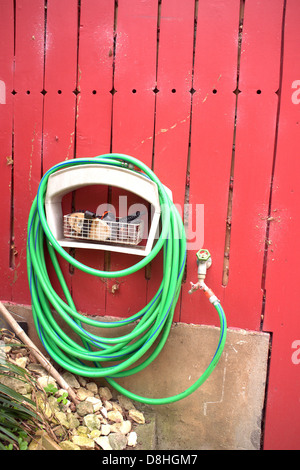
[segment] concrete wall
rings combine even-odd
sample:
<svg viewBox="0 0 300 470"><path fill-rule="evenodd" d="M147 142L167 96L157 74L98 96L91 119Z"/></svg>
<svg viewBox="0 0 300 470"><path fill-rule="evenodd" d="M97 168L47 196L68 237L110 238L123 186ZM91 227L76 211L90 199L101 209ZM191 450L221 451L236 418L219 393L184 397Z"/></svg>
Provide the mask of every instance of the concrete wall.
<svg viewBox="0 0 300 470"><path fill-rule="evenodd" d="M178 450L203 449L254 449L260 449L261 443L262 415L264 401L269 345L269 335L265 333L229 329L223 354L218 365L206 382L195 392L187 398L170 405L146 406L139 403L136 407L147 411L156 421L154 444L156 449L174 449ZM122 385L135 393L143 396L160 397L176 394L190 386L203 372L210 362L218 343L219 329L214 327L178 323L174 323L166 345L156 360L146 369L134 376L118 380ZM13 313L18 322L24 320L28 322L28 334L38 347L44 352L33 325L30 307L5 304L9 311Z"/></svg>

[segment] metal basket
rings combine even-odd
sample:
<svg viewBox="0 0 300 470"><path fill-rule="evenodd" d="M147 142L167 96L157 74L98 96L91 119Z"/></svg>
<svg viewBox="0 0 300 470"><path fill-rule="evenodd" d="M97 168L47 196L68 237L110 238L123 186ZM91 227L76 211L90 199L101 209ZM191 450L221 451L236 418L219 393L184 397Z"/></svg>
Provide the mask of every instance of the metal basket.
<svg viewBox="0 0 300 470"><path fill-rule="evenodd" d="M63 227L64 237L81 240L99 242L108 242L117 244L136 245L140 243L143 239L144 223L142 219L135 220L129 223L125 222L120 222L118 218L114 221L104 220L98 217L90 218L84 216L84 213L74 213L63 216Z"/></svg>

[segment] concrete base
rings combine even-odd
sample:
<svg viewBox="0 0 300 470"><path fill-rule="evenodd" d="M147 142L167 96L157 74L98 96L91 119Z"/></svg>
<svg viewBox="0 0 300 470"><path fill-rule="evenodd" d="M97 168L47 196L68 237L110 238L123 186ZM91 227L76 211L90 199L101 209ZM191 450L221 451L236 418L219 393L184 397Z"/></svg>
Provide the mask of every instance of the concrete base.
<svg viewBox="0 0 300 470"><path fill-rule="evenodd" d="M150 446L160 450L202 450L206 449L217 450L260 450L262 415L264 402L269 346L269 334L229 328L223 354L218 365L206 382L190 396L178 402L169 405L149 406L138 403L137 408L155 415L156 429L155 441ZM165 347L157 358L150 366L134 376L118 380L124 387L141 396L162 397L173 395L183 391L196 381L210 363L218 343L219 329L215 327L177 323L173 325ZM28 334L34 343L44 352L35 330L31 315L31 309L27 307L5 304L17 321L24 320L28 322ZM75 337L65 327L64 329L70 336Z"/></svg>

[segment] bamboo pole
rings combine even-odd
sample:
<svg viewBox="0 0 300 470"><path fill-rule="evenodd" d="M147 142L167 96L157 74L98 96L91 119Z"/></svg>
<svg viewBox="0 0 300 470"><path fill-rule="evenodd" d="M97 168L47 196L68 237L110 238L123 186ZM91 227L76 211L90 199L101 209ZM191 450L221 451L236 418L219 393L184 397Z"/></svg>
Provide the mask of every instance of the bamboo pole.
<svg viewBox="0 0 300 470"><path fill-rule="evenodd" d="M3 316L7 323L9 324L21 341L29 347L32 353L39 362L56 381L60 386L68 392L68 396L75 404L80 403L74 391L59 373L50 363L45 357L42 353L34 344L3 304L4 303L0 302L0 312Z"/></svg>

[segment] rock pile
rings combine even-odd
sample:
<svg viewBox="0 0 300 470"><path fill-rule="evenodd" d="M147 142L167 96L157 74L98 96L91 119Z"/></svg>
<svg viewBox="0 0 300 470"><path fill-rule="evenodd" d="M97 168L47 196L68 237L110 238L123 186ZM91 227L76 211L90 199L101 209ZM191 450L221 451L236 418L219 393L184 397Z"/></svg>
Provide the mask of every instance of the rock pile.
<svg viewBox="0 0 300 470"><path fill-rule="evenodd" d="M21 382L11 377L0 376L0 382L35 400L42 413L50 426L51 434L62 449L67 450L122 450L136 447L138 436L137 432L138 426L145 424L145 417L126 396L120 395L114 398L111 391L108 387L99 386L93 381L77 376L65 371L61 373L66 382L75 390L79 403L75 404L68 399L67 392L59 387L53 377L49 376L46 370L31 357L29 349L23 347L13 348L6 346L5 351L9 360L26 369L35 380L34 384ZM35 450L36 443L33 439L28 448Z"/></svg>
<svg viewBox="0 0 300 470"><path fill-rule="evenodd" d="M76 377L68 372L62 374L69 385L75 390L80 402L76 405L69 403L63 405L64 409L55 411L54 416L58 420L58 425L53 429L56 434L68 437L60 442L60 446L64 449L80 450L81 449L96 449L97 447L104 450L124 450L127 446L135 447L137 443L137 439L136 424L145 424L145 419L143 413L137 410L131 401L119 394L114 400L112 394L108 387L98 387L96 383L91 381L87 382L83 377ZM64 394L64 390L59 390L57 395Z"/></svg>

